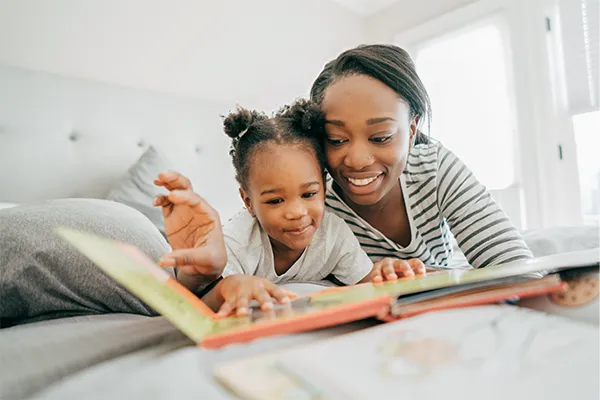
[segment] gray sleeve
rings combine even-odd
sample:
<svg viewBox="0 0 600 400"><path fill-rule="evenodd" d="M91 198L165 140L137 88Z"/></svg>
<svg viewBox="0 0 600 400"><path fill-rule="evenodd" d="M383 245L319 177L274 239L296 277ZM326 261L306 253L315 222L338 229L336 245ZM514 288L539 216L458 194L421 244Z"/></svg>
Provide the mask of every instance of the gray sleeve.
<svg viewBox="0 0 600 400"><path fill-rule="evenodd" d="M484 185L480 183L462 161L451 152L441 146L439 155L438 174L438 199L440 208L461 250L471 265L476 268L529 258L533 256L516 228L487 191Z"/></svg>

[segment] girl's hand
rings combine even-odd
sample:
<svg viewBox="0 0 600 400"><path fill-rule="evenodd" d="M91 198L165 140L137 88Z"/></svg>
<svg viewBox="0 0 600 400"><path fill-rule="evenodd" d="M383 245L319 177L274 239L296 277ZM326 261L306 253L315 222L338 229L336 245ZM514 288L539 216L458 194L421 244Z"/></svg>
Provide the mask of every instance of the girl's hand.
<svg viewBox="0 0 600 400"><path fill-rule="evenodd" d="M394 281L401 277L405 277L426 276L426 270L422 261L418 259L403 260L391 258L385 258L374 263L372 270L367 277L369 281L376 283L384 281Z"/></svg>
<svg viewBox="0 0 600 400"><path fill-rule="evenodd" d="M235 311L237 316L244 316L248 314L250 300L256 300L260 305L262 311L270 311L273 307L273 298L281 304L289 303L293 299L298 297L295 293L279 287L265 278L247 275L238 274L225 277L215 288L217 292L217 298L223 302L217 314L218 317L224 317Z"/></svg>
<svg viewBox="0 0 600 400"><path fill-rule="evenodd" d="M162 207L165 225L165 232L173 251L164 256L158 264L164 267L176 267L178 279L182 276L202 276L209 280L213 280L220 276L226 265L227 257L219 214L200 196L192 190L192 186L188 178L176 172L169 171L160 174L154 182L157 186L162 186L171 192L167 195L160 195L155 198L154 205Z"/></svg>

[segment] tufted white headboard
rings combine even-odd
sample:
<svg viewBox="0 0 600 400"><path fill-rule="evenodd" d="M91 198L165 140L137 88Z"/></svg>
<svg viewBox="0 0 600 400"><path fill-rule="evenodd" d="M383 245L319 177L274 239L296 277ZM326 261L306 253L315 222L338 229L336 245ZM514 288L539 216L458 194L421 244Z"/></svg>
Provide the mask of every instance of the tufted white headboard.
<svg viewBox="0 0 600 400"><path fill-rule="evenodd" d="M228 152L229 139L223 134L220 115L227 113L231 105L224 105L105 84L0 66L0 202L20 203L67 197L83 197L104 198L127 170L141 155L148 145L152 145L174 163L174 167L191 177L196 189L226 217L239 209L241 205Z"/></svg>

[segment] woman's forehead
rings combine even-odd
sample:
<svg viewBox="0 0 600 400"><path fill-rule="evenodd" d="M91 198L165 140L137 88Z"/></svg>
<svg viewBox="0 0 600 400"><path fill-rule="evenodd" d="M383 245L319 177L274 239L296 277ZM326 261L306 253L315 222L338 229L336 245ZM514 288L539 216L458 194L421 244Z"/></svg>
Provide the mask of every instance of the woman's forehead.
<svg viewBox="0 0 600 400"><path fill-rule="evenodd" d="M400 98L396 92L382 82L366 75L352 75L336 79L325 91L322 106L328 120L333 118L340 117L366 115L370 118L386 115L391 116L397 116L400 112L404 111L408 113L409 109L408 103L404 99Z"/></svg>

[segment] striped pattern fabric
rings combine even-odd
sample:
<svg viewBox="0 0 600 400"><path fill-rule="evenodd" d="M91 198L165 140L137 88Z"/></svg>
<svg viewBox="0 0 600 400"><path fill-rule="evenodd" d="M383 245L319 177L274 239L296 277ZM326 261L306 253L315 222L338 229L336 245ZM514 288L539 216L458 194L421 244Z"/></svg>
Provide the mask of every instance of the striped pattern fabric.
<svg viewBox="0 0 600 400"><path fill-rule="evenodd" d="M388 256L403 259L419 258L429 267L435 269L452 269L453 247L454 239L470 265L476 268L532 257L531 253L514 226L488 193L486 189L457 157L438 142L414 145L410 150L407 165L400 179L411 229L411 241L407 247L403 247L389 239L356 214L334 191L329 181L325 205L329 210L344 219L351 228L365 251L374 262Z"/></svg>

